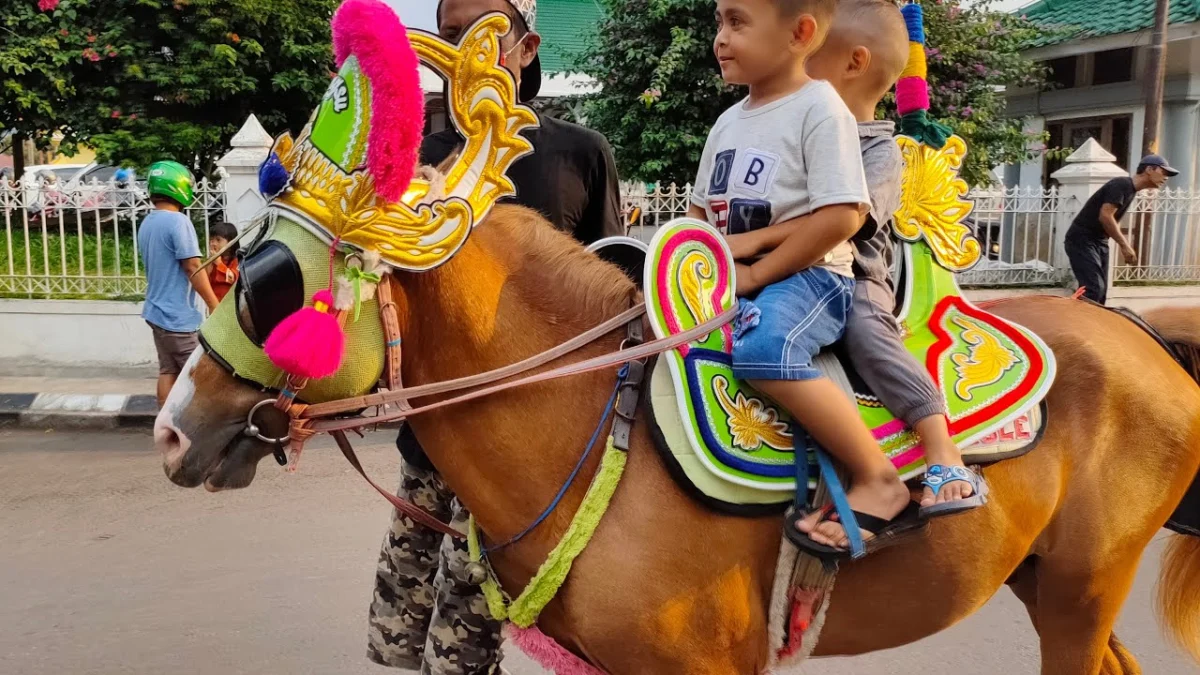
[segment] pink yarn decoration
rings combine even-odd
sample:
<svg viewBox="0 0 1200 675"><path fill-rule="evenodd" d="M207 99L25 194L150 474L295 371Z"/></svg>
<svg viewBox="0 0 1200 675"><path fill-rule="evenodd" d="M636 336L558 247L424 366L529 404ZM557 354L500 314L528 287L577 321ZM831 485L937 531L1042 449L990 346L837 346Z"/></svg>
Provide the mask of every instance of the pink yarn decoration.
<svg viewBox="0 0 1200 675"><path fill-rule="evenodd" d="M338 372L343 359L345 347L345 336L333 308L333 296L329 290L322 290L313 295L313 306L305 307L289 316L270 334L264 345L264 351L273 364L291 375L307 379L321 379Z"/></svg>
<svg viewBox="0 0 1200 675"><path fill-rule="evenodd" d="M901 117L918 110L929 110L929 83L919 77L902 77L896 84L896 112L900 113Z"/></svg>
<svg viewBox="0 0 1200 675"><path fill-rule="evenodd" d="M352 53L370 82L372 93L370 130L368 137L367 169L373 175L376 193L386 201L397 202L412 181L424 128L424 97L420 84L419 61L407 37L407 30L394 11L380 0L346 0L335 13L332 24L335 55L339 68Z"/></svg>
<svg viewBox="0 0 1200 675"><path fill-rule="evenodd" d="M603 671L598 670L561 646L535 626L527 629L520 628L511 623L506 625L507 636L513 642L530 658L544 668L558 675L603 675Z"/></svg>

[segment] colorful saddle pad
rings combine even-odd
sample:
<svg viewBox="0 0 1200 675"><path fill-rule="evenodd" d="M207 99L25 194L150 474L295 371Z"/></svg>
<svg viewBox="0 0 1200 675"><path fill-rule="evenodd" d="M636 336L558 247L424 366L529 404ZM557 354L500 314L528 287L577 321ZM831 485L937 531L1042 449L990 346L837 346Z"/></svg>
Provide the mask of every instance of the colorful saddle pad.
<svg viewBox="0 0 1200 675"><path fill-rule="evenodd" d="M947 398L952 437L977 462L996 461L1030 444L1044 423L1039 404L1053 380L1055 364L1051 351L1031 332L975 307L959 295L952 273L937 265L925 243L905 243L904 247L905 285L900 319L906 347L924 364ZM660 357L651 382L650 403L662 445L677 476L719 505L749 507L748 512L789 502L795 489L792 420L784 410L732 376L733 327L729 326ZM679 219L661 228L651 242L644 286L652 328L659 337L684 331L722 312L734 303L734 263L721 235L702 221ZM925 466L919 438L852 375L850 379L862 418L905 480L922 476ZM839 367L833 358L825 354L820 363L829 375Z"/></svg>

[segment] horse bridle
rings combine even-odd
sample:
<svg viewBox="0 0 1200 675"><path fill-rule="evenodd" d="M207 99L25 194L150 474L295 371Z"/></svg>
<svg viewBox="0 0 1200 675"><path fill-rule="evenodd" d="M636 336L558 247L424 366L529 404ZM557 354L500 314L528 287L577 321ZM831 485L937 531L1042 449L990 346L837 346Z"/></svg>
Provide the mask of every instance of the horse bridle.
<svg viewBox="0 0 1200 675"><path fill-rule="evenodd" d="M640 366L650 357L703 338L733 320L738 312L736 305L689 330L663 338L642 342L643 318L647 310L644 301L556 347L516 363L479 374L413 387L404 387L401 378L402 341L396 307L388 278L377 285L376 293L385 340L385 364L380 386L370 394L311 405L296 401L307 382L289 375L284 386L278 390L259 385L264 392L277 391L277 396L260 401L249 410L243 434L274 446L275 460L287 465L284 448L291 446L293 470L306 442L319 433L329 433L355 470L399 512L437 532L461 539L466 535L420 507L383 488L366 474L345 433L406 419L515 388L629 364ZM568 355L625 326L628 335L617 351L530 375L526 373ZM289 416L288 434L275 438L265 436L256 419L262 409L273 406ZM614 433L629 434L633 411L617 409L616 417L626 419L626 424L614 423ZM235 369L202 340L203 349L223 368L237 378ZM410 400L458 392L455 396L423 406L413 407ZM343 323L350 312L340 309L336 318ZM376 415L361 415L362 411L375 408Z"/></svg>

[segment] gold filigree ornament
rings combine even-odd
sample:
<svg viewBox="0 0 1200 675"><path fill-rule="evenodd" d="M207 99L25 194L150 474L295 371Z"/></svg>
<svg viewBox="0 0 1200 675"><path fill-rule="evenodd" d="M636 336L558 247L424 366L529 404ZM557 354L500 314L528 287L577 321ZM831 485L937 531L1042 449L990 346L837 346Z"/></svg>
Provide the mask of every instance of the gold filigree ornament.
<svg viewBox="0 0 1200 675"><path fill-rule="evenodd" d="M900 209L895 214L895 233L902 239L913 242L925 239L939 265L955 272L965 271L975 265L981 258L981 245L963 221L972 211L972 203L964 199L969 189L965 181L957 176L966 154L966 144L959 136L951 136L943 148L937 149L906 136L898 136L897 140L905 161Z"/></svg>
<svg viewBox="0 0 1200 675"><path fill-rule="evenodd" d="M369 79L357 54L351 53L344 61L308 126L295 142L286 134L277 140L273 149L290 175L289 185L271 204L292 212L339 241L360 249L378 251L386 265L409 271L425 271L440 265L454 255L499 199L516 194L507 173L515 161L533 150L520 131L539 125L533 110L518 103L513 76L500 64L500 36L510 31L510 21L504 14L492 13L475 22L456 46L429 32L409 28L407 36L421 63L448 81L447 103L451 120L465 143L443 176L425 169L407 185L398 201L387 201L376 193L375 178L367 168L368 148L374 137L372 130L372 87L383 86Z"/></svg>

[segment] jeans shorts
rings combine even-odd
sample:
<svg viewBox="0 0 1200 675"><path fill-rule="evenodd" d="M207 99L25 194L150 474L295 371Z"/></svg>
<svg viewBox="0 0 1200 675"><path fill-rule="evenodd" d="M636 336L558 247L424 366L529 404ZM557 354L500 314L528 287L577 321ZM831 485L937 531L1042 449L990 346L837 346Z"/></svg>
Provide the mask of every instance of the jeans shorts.
<svg viewBox="0 0 1200 675"><path fill-rule="evenodd" d="M747 380L800 381L818 379L824 375L813 366L813 359L824 348L833 344L842 337L853 298L854 280L821 267L813 267L766 287L751 301L743 300L735 328L733 352L733 371L736 378Z"/></svg>

